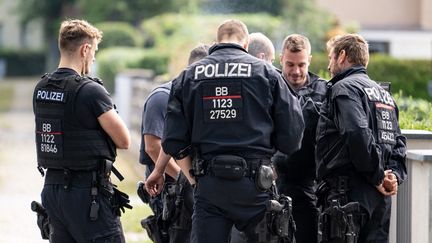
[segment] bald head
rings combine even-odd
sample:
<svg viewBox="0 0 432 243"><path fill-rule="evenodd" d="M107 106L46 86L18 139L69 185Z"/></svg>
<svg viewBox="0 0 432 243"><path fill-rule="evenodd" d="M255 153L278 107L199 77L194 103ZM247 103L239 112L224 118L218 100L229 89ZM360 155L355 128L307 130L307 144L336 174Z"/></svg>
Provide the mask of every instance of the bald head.
<svg viewBox="0 0 432 243"><path fill-rule="evenodd" d="M238 44L244 47L245 48L247 48L249 37L248 29L244 23L238 20L231 19L225 21L220 25L219 26L217 32L217 42L220 43L233 43Z"/></svg>
<svg viewBox="0 0 432 243"><path fill-rule="evenodd" d="M251 33L249 36L249 45L248 50L249 54L270 63L274 63L273 62L275 58L275 49L273 44L270 39L263 34L261 33Z"/></svg>

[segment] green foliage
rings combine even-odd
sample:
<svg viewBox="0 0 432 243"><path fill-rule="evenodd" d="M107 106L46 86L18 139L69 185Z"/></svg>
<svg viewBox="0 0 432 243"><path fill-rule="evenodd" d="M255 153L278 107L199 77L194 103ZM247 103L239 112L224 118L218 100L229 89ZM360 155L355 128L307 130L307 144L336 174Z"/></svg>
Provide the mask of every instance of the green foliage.
<svg viewBox="0 0 432 243"><path fill-rule="evenodd" d="M312 49L314 51L323 51L325 47L325 40L326 34L332 27L333 18L330 13L319 8L315 0L289 0L283 2L280 7L284 22L285 29L284 30L286 34L293 33L297 33L302 34L308 37L311 43Z"/></svg>
<svg viewBox="0 0 432 243"><path fill-rule="evenodd" d="M42 51L32 50L22 50L4 49L0 49L0 58L6 60L6 76L22 76L39 75L43 74L45 67L45 55Z"/></svg>
<svg viewBox="0 0 432 243"><path fill-rule="evenodd" d="M155 50L151 50L139 48L119 47L115 48L108 48L100 51L97 55L98 71L98 75L104 82L108 90L112 92L114 91L114 80L116 75L120 72L128 68L141 68L150 69L154 71L156 75L162 74L167 72L168 56L162 52L156 52Z"/></svg>
<svg viewBox="0 0 432 243"><path fill-rule="evenodd" d="M164 13L177 11L179 9L190 6L190 1L186 0L124 0L120 1L114 0L79 0L78 5L82 12L84 17L91 22L112 21L125 21L134 24L134 25L138 23L142 20L148 18Z"/></svg>
<svg viewBox="0 0 432 243"><path fill-rule="evenodd" d="M273 15L279 15L282 13L282 9L280 7L283 1L284 0L268 0L264 1L260 0L200 0L200 7L203 12L214 13L251 13L266 12Z"/></svg>
<svg viewBox="0 0 432 243"><path fill-rule="evenodd" d="M144 230L141 226L140 221L148 216L152 214L151 209L145 204L141 202L138 203L140 204L133 204L133 209L131 210L125 210L125 213L122 215L121 220L123 228L125 232L133 232L137 233L145 231Z"/></svg>
<svg viewBox="0 0 432 243"><path fill-rule="evenodd" d="M249 32L262 32L271 39L280 39L281 19L267 14L249 14L227 15L194 15L164 14L142 22L141 27L142 31L146 33L145 46L152 47L158 50L162 50L170 55L170 63L169 70L171 75L177 75L181 70L187 66L187 61L190 50L200 43L212 44L215 40L217 27L224 20L230 18L234 18L242 20L248 26Z"/></svg>
<svg viewBox="0 0 432 243"><path fill-rule="evenodd" d="M399 122L401 129L412 129L425 130L432 131L432 103L425 100L419 99L414 99L411 97L404 97L400 91L399 93L394 96L399 108Z"/></svg>
<svg viewBox="0 0 432 243"><path fill-rule="evenodd" d="M428 81L432 79L432 69L431 60L412 60L398 59L383 55L374 54L370 56L370 61L368 67L368 73L371 78L377 81L382 81L391 82L391 89L392 93L397 93L401 90L403 90L404 95L427 100L432 101L432 97L429 96L427 88ZM323 70L327 70L328 62L327 55L325 54L314 53L312 59L310 70L313 72L318 73Z"/></svg>
<svg viewBox="0 0 432 243"><path fill-rule="evenodd" d="M95 26L103 32L103 41L99 44L99 48L101 49L109 47L113 47L130 46L128 47L140 46L141 43L139 31L133 27L133 26L126 22L102 22L97 24Z"/></svg>

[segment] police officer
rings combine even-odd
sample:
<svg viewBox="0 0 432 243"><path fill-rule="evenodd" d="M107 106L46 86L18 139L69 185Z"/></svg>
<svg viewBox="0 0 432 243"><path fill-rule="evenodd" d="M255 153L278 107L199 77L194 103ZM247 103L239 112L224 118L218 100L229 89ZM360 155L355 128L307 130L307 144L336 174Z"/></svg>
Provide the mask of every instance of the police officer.
<svg viewBox="0 0 432 243"><path fill-rule="evenodd" d="M293 202L293 214L297 229L295 233L296 243L316 243L318 230L318 210L316 205L315 186L316 173L315 150L315 145L316 127L319 116L319 109L326 93L326 86L327 82L308 70L312 58L311 51L311 46L307 37L297 34L291 34L284 39L280 59L283 75L286 80L299 96L305 123L305 129L301 149L290 156L278 152L272 159L275 165L278 177L277 182L279 193L286 195L292 198Z"/></svg>
<svg viewBox="0 0 432 243"><path fill-rule="evenodd" d="M401 134L398 122L398 109L395 102L390 93L368 77L366 70L369 58L367 42L359 35L353 33L335 37L327 43L329 54L329 68L332 78L329 82L330 89L321 109L322 115L318 121L316 156L318 163L318 179L322 181L317 192L324 205L322 217L322 234L323 242L388 242L391 200L390 195L396 194L398 185L406 179L405 157L406 147L406 139Z"/></svg>
<svg viewBox="0 0 432 243"><path fill-rule="evenodd" d="M165 154L161 148L161 141L165 119L168 100L172 81L159 86L150 93L145 103L142 118L142 125L141 130L142 136L140 154L140 162L146 165L146 177L149 181L145 183L151 184L156 175L160 175L159 179L163 179L162 175L165 173L171 177L166 181L179 181L184 195L181 195L185 201L184 207L178 205L182 211L181 219L177 220L182 222L169 222L169 230L168 234L169 242L177 242L182 243L189 242L190 238L190 231L191 227L190 223L193 207L192 190L191 186L183 174L181 173L180 168L174 160L170 156ZM201 59L208 54L209 46L201 44L192 50L189 57L189 64ZM155 214L157 214L157 219L162 215L162 199L160 194L157 196L152 193L153 198L151 199L150 206ZM155 162L160 163L159 169L156 170L154 175L150 176L155 167ZM162 190L163 186L158 188ZM178 224L183 223L183 225Z"/></svg>
<svg viewBox="0 0 432 243"><path fill-rule="evenodd" d="M50 229L50 242L66 243L71 242L125 242L123 232L119 218L119 214L126 196L113 187L109 179L111 163L116 158L116 148L127 149L130 143L130 136L127 128L118 115L108 93L99 80L86 77L95 59L95 53L102 38L102 32L84 20L67 20L61 23L59 37L60 61L58 69L54 72L43 76L42 80L35 87L33 102L35 117L37 158L40 171L44 172L42 168L47 168L44 187L41 196L43 205L46 209L49 217Z"/></svg>
<svg viewBox="0 0 432 243"><path fill-rule="evenodd" d="M228 242L232 224L241 231L255 226L261 219L265 213L269 195L263 188L257 186L255 176L261 166L268 166L275 148L289 154L299 149L304 125L299 104L278 72L269 64L247 54L248 40L248 31L246 26L238 20L227 20L218 27L216 44L211 48L207 57L189 66L173 83L167 110L166 124L162 144L164 151L178 160L190 161L190 144L193 148L193 174L196 184L194 196L194 212L192 220L192 242ZM286 129L286 124L290 124L291 129Z"/></svg>
<svg viewBox="0 0 432 243"><path fill-rule="evenodd" d="M248 53L253 56L268 62L271 64L275 59L275 49L273 44L269 38L263 34L259 32L255 32L257 33L251 33L249 36L249 42Z"/></svg>

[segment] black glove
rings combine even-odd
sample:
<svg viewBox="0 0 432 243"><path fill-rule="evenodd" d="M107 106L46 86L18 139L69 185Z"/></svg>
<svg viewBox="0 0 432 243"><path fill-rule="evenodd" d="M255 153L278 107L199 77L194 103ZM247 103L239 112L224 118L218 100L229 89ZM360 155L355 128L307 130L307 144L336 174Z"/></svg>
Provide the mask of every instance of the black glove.
<svg viewBox="0 0 432 243"><path fill-rule="evenodd" d="M118 216L121 216L121 212L125 213L125 209L124 208L132 209L133 207L129 204L130 202L129 197L126 193L122 192L115 187L113 187L114 193L111 199L111 202L114 213Z"/></svg>
<svg viewBox="0 0 432 243"><path fill-rule="evenodd" d="M137 185L137 194L139 197L143 202L143 203L148 204L150 203L150 199L151 197L148 193L144 188L144 182L140 181L139 181Z"/></svg>

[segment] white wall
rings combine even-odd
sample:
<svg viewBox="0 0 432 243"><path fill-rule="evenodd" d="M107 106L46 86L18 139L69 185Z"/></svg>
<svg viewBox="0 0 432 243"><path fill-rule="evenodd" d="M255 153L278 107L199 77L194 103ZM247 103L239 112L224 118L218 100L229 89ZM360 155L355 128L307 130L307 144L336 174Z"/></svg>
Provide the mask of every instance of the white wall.
<svg viewBox="0 0 432 243"><path fill-rule="evenodd" d="M389 48L390 55L397 58L422 59L432 59L432 31L404 31L382 30L364 30L360 32L363 37L369 41L382 41L389 42L390 45Z"/></svg>

